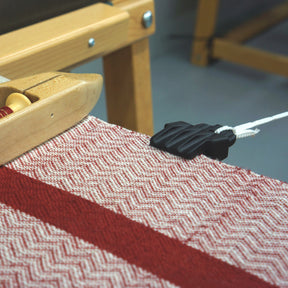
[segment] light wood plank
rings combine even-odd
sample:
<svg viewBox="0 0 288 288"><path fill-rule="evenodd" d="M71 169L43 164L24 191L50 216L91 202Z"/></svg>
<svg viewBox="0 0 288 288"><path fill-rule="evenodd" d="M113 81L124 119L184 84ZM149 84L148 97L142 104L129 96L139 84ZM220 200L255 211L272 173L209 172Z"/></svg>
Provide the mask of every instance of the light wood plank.
<svg viewBox="0 0 288 288"><path fill-rule="evenodd" d="M3 75L11 79L46 71L60 70L70 65L101 54L110 52L126 41L128 30L128 26L129 16L127 12L104 4L99 3L94 5L38 23L22 29L5 34L0 36L0 68ZM95 38L95 47L89 47L87 41L91 38Z"/></svg>
<svg viewBox="0 0 288 288"><path fill-rule="evenodd" d="M155 20L151 28L145 29L142 24L142 19L143 15L147 10L151 10L154 14L154 0L126 0L120 2L113 6L99 3L67 14L8 33L0 36L0 66L1 74L6 77L12 79L52 70L68 70L99 57L103 56L151 35L155 32ZM88 38L94 38L96 42L95 46L91 48L88 47Z"/></svg>
<svg viewBox="0 0 288 288"><path fill-rule="evenodd" d="M240 44L233 43L224 39L216 38L213 43L213 58L225 60L243 65L262 70L264 71L281 75L288 77L288 57L281 55L265 52L261 50L249 47L244 46Z"/></svg>
<svg viewBox="0 0 288 288"><path fill-rule="evenodd" d="M151 87L150 71L149 42L148 37L118 51L104 57L103 61L104 65L107 109L108 113L108 121L114 123L132 130L138 131L149 135L153 135L153 121L152 110Z"/></svg>

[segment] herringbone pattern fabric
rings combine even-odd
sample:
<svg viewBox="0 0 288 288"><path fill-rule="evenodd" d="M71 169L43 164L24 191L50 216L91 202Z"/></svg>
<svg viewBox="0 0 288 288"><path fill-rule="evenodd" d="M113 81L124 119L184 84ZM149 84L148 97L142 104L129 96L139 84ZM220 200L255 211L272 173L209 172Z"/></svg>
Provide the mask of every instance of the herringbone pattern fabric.
<svg viewBox="0 0 288 288"><path fill-rule="evenodd" d="M10 163L7 167L30 177L64 190L105 208L152 229L168 237L258 277L268 283L284 287L288 285L288 184L265 177L200 156L189 161L156 150L149 146L149 137L101 121L89 116L87 119L75 127ZM1 254L0 281L8 287L96 287L131 287L173 287L172 283L96 246L36 218L1 204L0 225L0 244Z"/></svg>
<svg viewBox="0 0 288 288"><path fill-rule="evenodd" d="M115 287L174 287L169 282L158 278L154 275L143 270L135 265L131 265L124 260L96 247L84 241L65 232L26 214L14 210L1 203L0 210L1 227L0 238L0 249L1 253L0 264L0 287Z"/></svg>

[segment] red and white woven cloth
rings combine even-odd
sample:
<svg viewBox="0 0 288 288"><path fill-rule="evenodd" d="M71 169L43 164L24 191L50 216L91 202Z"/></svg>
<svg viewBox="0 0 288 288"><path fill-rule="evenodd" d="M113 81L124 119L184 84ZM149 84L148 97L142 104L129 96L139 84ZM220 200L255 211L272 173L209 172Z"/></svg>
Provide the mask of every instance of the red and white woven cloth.
<svg viewBox="0 0 288 288"><path fill-rule="evenodd" d="M288 286L288 184L262 176L200 156L188 161L157 150L149 146L149 137L104 122L90 116L75 127L6 165L0 169L0 287L255 287Z"/></svg>

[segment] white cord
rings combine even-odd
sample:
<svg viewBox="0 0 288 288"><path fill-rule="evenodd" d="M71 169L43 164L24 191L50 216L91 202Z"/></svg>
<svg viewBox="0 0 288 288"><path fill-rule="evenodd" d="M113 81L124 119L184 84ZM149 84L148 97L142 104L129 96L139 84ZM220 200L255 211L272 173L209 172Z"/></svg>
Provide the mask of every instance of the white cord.
<svg viewBox="0 0 288 288"><path fill-rule="evenodd" d="M283 113L282 113L269 117L258 120L244 124L233 127L225 126L219 128L214 132L218 134L226 130L232 130L234 134L235 134L237 138L242 138L246 137L253 136L260 132L260 130L258 129L250 129L252 128L280 119L286 117L288 117L288 111Z"/></svg>

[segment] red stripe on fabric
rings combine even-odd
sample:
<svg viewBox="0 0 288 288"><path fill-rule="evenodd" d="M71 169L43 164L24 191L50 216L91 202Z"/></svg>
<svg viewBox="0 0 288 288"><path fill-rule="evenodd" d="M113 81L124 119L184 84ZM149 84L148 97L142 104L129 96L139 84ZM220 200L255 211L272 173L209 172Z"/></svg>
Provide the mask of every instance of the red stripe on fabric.
<svg viewBox="0 0 288 288"><path fill-rule="evenodd" d="M106 208L65 191L28 177L5 167L0 167L0 201L14 208L38 218L47 223L51 224L95 245L127 261L177 285L184 287L270 287L273 286L244 271L212 257L202 252L185 245L179 241L166 236L144 225L131 220Z"/></svg>

